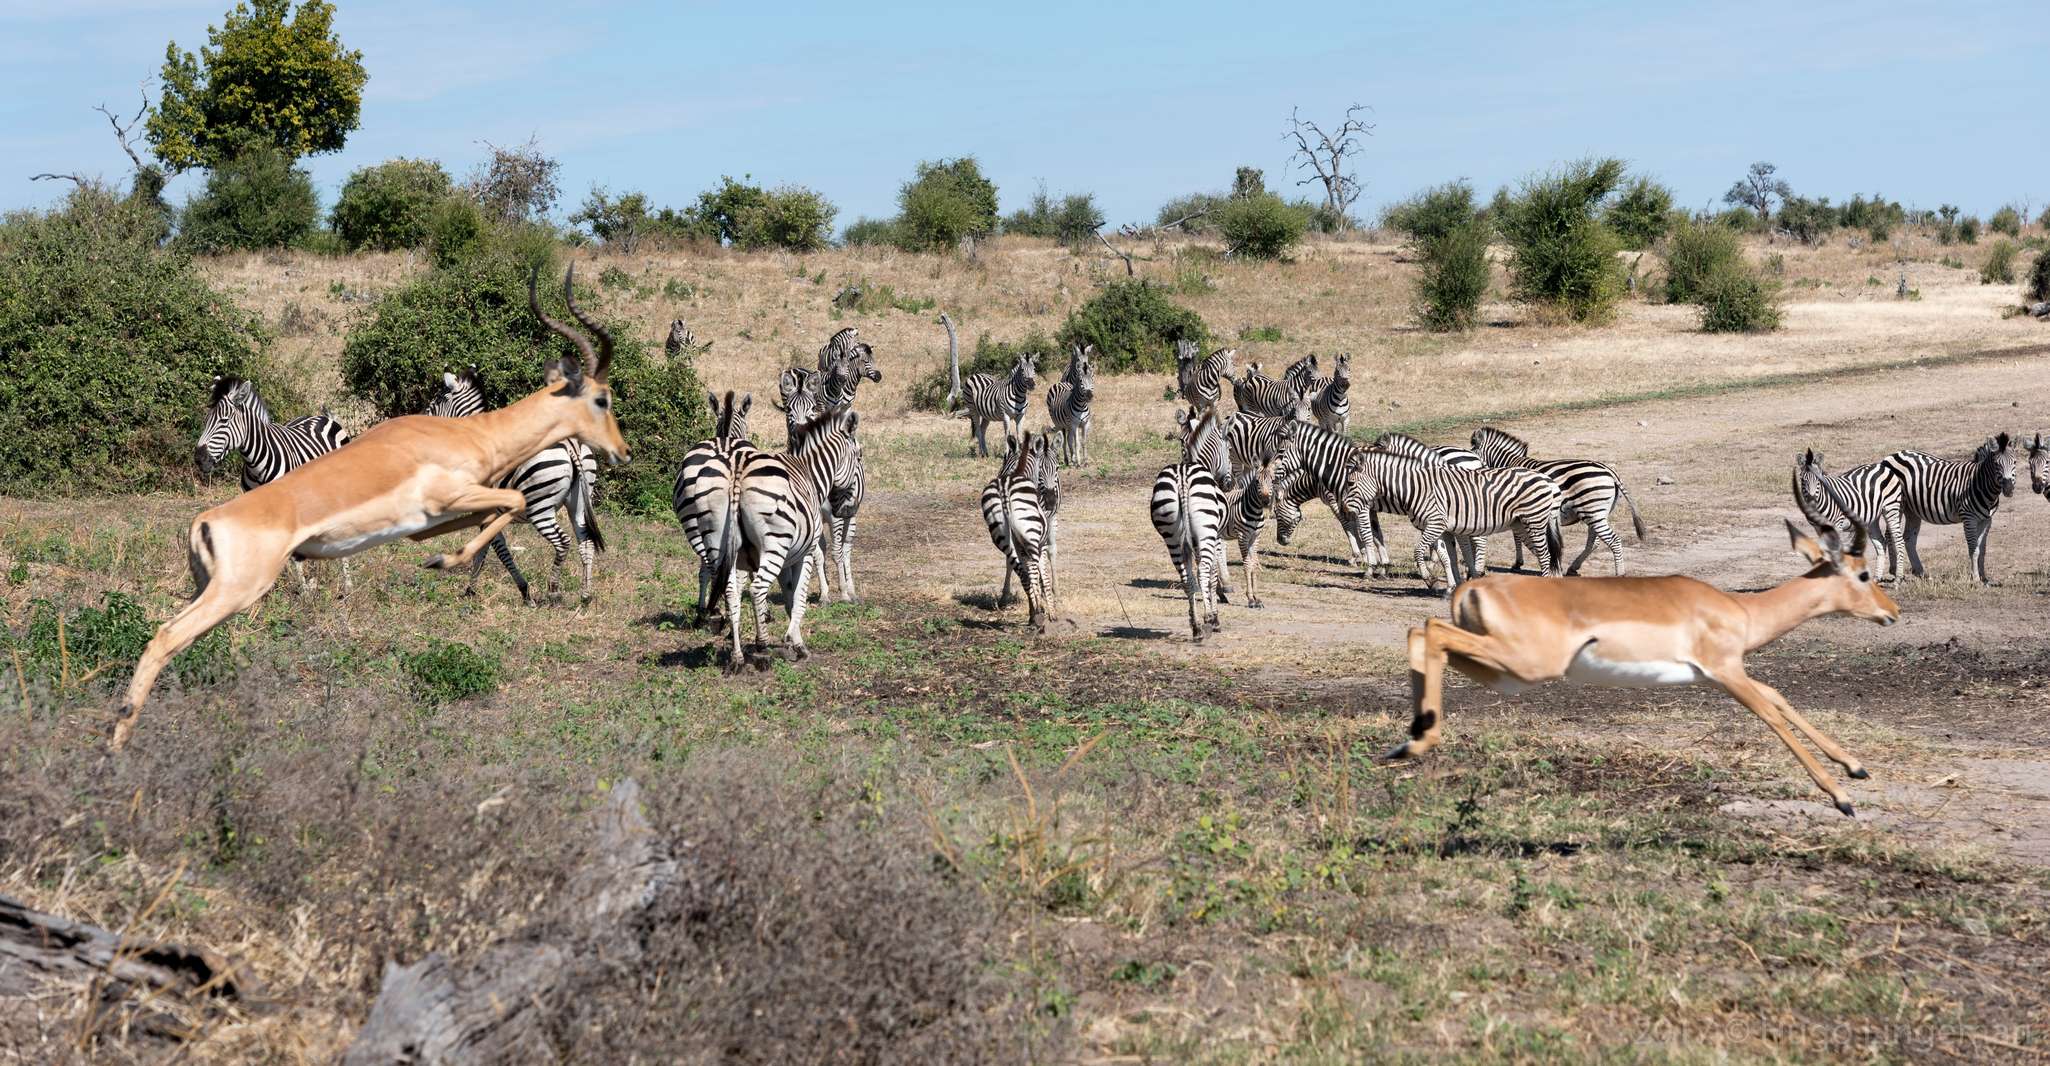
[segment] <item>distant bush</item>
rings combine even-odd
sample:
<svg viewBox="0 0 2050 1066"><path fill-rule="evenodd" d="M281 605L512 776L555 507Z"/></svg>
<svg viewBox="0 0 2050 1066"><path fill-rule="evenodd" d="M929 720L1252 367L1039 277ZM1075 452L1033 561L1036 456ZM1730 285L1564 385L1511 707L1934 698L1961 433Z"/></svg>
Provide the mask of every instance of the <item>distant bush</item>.
<svg viewBox="0 0 2050 1066"><path fill-rule="evenodd" d="M1737 233L1721 225L1690 222L1679 227L1670 235L1664 247L1666 270L1663 295L1669 303L1687 303L1696 301L1706 289L1709 279L1729 267L1742 264L1742 253Z"/></svg>
<svg viewBox="0 0 2050 1066"><path fill-rule="evenodd" d="M1608 320L1623 290L1623 269L1616 255L1621 240L1595 216L1600 205L1619 185L1625 172L1623 162L1613 159L1588 159L1525 181L1518 195L1499 194L1492 211L1498 228L1510 247L1509 265L1515 297L1538 308L1540 313L1588 323Z"/></svg>
<svg viewBox="0 0 2050 1066"><path fill-rule="evenodd" d="M437 162L429 160L396 159L356 170L349 176L329 217L334 231L349 249L401 250L418 247L426 243L428 221L436 206L449 197L453 187L450 177Z"/></svg>
<svg viewBox="0 0 2050 1066"><path fill-rule="evenodd" d="M1334 234L1352 228L1352 220L1326 202L1302 198L1290 202L1289 206L1304 217L1308 231L1324 234Z"/></svg>
<svg viewBox="0 0 2050 1066"><path fill-rule="evenodd" d="M1037 237L1051 238L1070 245L1089 240L1106 221L1090 193L1070 194L1055 202L1042 183L1029 206L1013 213L1004 223L1005 232Z"/></svg>
<svg viewBox="0 0 2050 1066"><path fill-rule="evenodd" d="M574 349L537 322L528 311L526 289L530 268L542 265L542 299L552 315L567 320L546 231L533 227L489 227L476 253L437 268L382 296L368 320L351 332L343 350L342 371L345 384L384 416L420 413L440 386L440 374L461 364L476 364L480 387L489 405L499 406L528 394L542 385L543 357L574 356ZM685 451L710 430L703 389L688 358L666 360L652 354L634 326L598 311L595 292L580 290L578 300L616 339L611 381L617 395L616 414L635 461L600 478L600 490L609 502L638 513L667 513L673 475Z"/></svg>
<svg viewBox="0 0 2050 1066"><path fill-rule="evenodd" d="M74 190L59 209L13 213L0 227L0 348L9 364L0 381L0 481L10 496L54 492L134 492L191 484L197 427L216 374L252 378L275 412L297 414L294 392L272 372L269 333L260 320L214 290L182 251L158 246L162 218L150 205L91 184Z"/></svg>
<svg viewBox="0 0 2050 1066"><path fill-rule="evenodd" d="M965 237L981 237L995 232L998 224L998 203L996 186L983 176L974 157L919 163L914 179L900 189L897 234L900 245L910 250L951 250Z"/></svg>
<svg viewBox="0 0 2050 1066"><path fill-rule="evenodd" d="M481 652L466 644L431 638L421 649L398 652L398 660L416 695L424 704L435 706L496 690L502 670L500 657L495 653Z"/></svg>
<svg viewBox="0 0 2050 1066"><path fill-rule="evenodd" d="M2015 261L2018 250L2014 243L2004 238L1991 243L1980 273L1981 284L2012 284L2015 280Z"/></svg>
<svg viewBox="0 0 2050 1066"><path fill-rule="evenodd" d="M265 147L254 147L210 170L203 190L188 201L180 215L178 242L199 255L234 250L286 247L300 240L313 230L320 212L310 176L281 151Z"/></svg>
<svg viewBox="0 0 2050 1066"><path fill-rule="evenodd" d="M900 244L897 224L894 220L884 219L861 218L848 225L842 236L842 243L851 246L895 245Z"/></svg>
<svg viewBox="0 0 2050 1066"><path fill-rule="evenodd" d="M2050 301L2050 250L2045 250L2037 255L2026 277L2023 290L2024 299L2030 303Z"/></svg>
<svg viewBox="0 0 2050 1066"><path fill-rule="evenodd" d="M1887 240L1894 227L1906 222L1907 214L1898 202L1887 201L1882 195L1876 193L1869 200L1862 195L1855 195L1837 211L1837 220L1842 228L1864 230L1875 241Z"/></svg>
<svg viewBox="0 0 2050 1066"><path fill-rule="evenodd" d="M1698 296L1703 332L1767 332L1778 329L1781 322L1780 293L1778 283L1749 268L1740 262L1722 264L1707 277Z"/></svg>
<svg viewBox="0 0 2050 1066"><path fill-rule="evenodd" d="M1036 328L1015 341L995 341L986 332L979 335L972 351L963 355L960 371L963 378L980 372L1004 379L1009 375L1020 353L1040 354L1039 368L1042 378L1057 377L1066 366L1066 357L1061 345ZM913 382L909 392L909 401L913 409L942 412L951 386L949 369L943 364L935 371Z"/></svg>
<svg viewBox="0 0 2050 1066"><path fill-rule="evenodd" d="M1981 227L1980 220L1975 216L1966 216L1957 222L1956 229L1958 240L1965 244L1976 244L1980 235Z"/></svg>
<svg viewBox="0 0 2050 1066"><path fill-rule="evenodd" d="M1646 250L1667 234L1672 225L1673 196L1671 190L1647 177L1638 177L1630 183L1604 213L1604 221L1622 240L1625 248Z"/></svg>
<svg viewBox="0 0 2050 1066"><path fill-rule="evenodd" d="M1274 260L1284 258L1303 237L1310 221L1303 212L1270 193L1263 193L1230 200L1218 210L1217 227L1230 254L1249 259Z"/></svg>
<svg viewBox="0 0 2050 1066"><path fill-rule="evenodd" d="M539 220L547 216L560 195L558 162L542 152L536 141L531 139L523 145L508 147L490 146L491 158L479 166L465 184L464 191L475 200L489 220L504 224Z"/></svg>
<svg viewBox="0 0 2050 1066"><path fill-rule="evenodd" d="M1818 200L1797 196L1788 196L1782 204L1778 219L1778 225L1803 244L1812 244L1824 239L1837 227L1838 217L1836 209L1830 206L1827 196Z"/></svg>
<svg viewBox="0 0 2050 1066"><path fill-rule="evenodd" d="M1381 226L1399 233L1418 245L1465 227L1480 217L1471 185L1463 179L1426 189L1384 209Z"/></svg>
<svg viewBox="0 0 2050 1066"><path fill-rule="evenodd" d="M1207 234L1216 232L1218 211L1227 201L1227 196L1211 193L1196 193L1175 198L1164 204L1156 214L1156 226L1171 226L1182 232Z"/></svg>
<svg viewBox="0 0 2050 1066"><path fill-rule="evenodd" d="M1059 353L1065 353L1072 344L1095 345L1098 353L1097 370L1102 373L1165 372L1173 370L1176 342L1186 340L1207 346L1212 335L1200 315L1171 301L1165 289L1144 279L1117 279L1107 284L1101 292L1072 311L1058 333Z"/></svg>
<svg viewBox="0 0 2050 1066"><path fill-rule="evenodd" d="M2004 205L1991 215L1986 224L1990 231L2012 237L2020 237L2022 222L2020 211L2012 205Z"/></svg>
<svg viewBox="0 0 2050 1066"><path fill-rule="evenodd" d="M654 231L655 223L649 212L647 197L641 192L627 192L614 199L604 186L594 185L581 206L567 218L571 224L586 226L593 236L610 248L630 255L637 250L640 241Z"/></svg>
<svg viewBox="0 0 2050 1066"><path fill-rule="evenodd" d="M1491 279L1487 252L1490 228L1477 216L1438 235L1417 242L1416 255L1421 265L1413 301L1415 314L1426 329L1443 332L1471 330L1477 324L1480 306Z"/></svg>
<svg viewBox="0 0 2050 1066"><path fill-rule="evenodd" d="M1713 221L1718 225L1738 233L1757 233L1765 231L1765 223L1757 214L1747 208L1737 207L1727 209L1715 215Z"/></svg>
<svg viewBox="0 0 2050 1066"><path fill-rule="evenodd" d="M794 251L814 251L829 245L832 220L838 209L820 194L802 186L782 186L770 189L722 176L720 187L702 192L696 204L678 215L670 226L673 236L697 233L742 249L779 248Z"/></svg>
<svg viewBox="0 0 2050 1066"><path fill-rule="evenodd" d="M429 213L426 220L426 244L432 262L439 267L447 267L479 254L490 238L490 225L480 207L468 198L451 197L436 205Z"/></svg>

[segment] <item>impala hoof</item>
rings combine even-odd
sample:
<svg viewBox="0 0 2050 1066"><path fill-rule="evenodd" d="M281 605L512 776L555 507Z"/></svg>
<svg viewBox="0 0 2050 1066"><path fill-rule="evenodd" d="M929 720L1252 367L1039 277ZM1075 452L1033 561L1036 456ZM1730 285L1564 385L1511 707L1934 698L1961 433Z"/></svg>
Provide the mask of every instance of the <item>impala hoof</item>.
<svg viewBox="0 0 2050 1066"><path fill-rule="evenodd" d="M1847 799L1838 799L1835 804L1838 810L1844 815L1848 817L1855 817L1855 810L1853 804Z"/></svg>
<svg viewBox="0 0 2050 1066"><path fill-rule="evenodd" d="M437 555L422 564L424 569L440 570L449 568L449 561L447 555Z"/></svg>
<svg viewBox="0 0 2050 1066"><path fill-rule="evenodd" d="M1870 777L1869 770L1861 766L1847 770L1848 776L1854 779L1858 779L1862 780Z"/></svg>
<svg viewBox="0 0 2050 1066"><path fill-rule="evenodd" d="M1383 757L1385 761L1402 761L1412 757L1411 742L1404 742L1387 752Z"/></svg>

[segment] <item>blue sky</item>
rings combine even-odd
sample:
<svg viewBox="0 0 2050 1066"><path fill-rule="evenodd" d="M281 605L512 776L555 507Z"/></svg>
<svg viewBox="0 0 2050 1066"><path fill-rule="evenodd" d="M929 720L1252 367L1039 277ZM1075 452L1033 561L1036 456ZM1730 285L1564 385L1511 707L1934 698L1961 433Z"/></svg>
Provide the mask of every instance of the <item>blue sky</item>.
<svg viewBox="0 0 2050 1066"><path fill-rule="evenodd" d="M2011 200L2050 206L2050 139L2041 135L2041 105L2050 95L2038 3L1793 3L1701 5L1590 2L1539 4L1032 4L977 10L963 4L449 3L338 0L337 29L370 71L360 128L343 152L306 161L327 205L350 169L398 155L438 158L459 178L481 157L481 142L518 143L533 135L563 163L564 215L595 182L680 205L725 174L814 186L841 207L838 222L893 213L896 190L918 160L973 153L999 185L1006 211L1022 204L1043 178L1052 192L1093 191L1113 222L1148 219L1169 196L1227 186L1235 165L1263 166L1274 187L1293 184L1284 136L1291 106L1328 121L1354 101L1371 105L1377 127L1359 159L1364 215L1425 185L1465 176L1483 191L1582 154L1616 155L1671 185L1689 207L1715 201L1753 159L1771 159L1798 191L1837 198L1877 190L1913 206L1953 202L1982 215ZM94 103L132 110L170 40L197 51L229 0L0 0L0 210L44 204L62 194L61 183L27 181L41 169L125 176L127 167ZM198 183L187 175L171 191L179 199Z"/></svg>

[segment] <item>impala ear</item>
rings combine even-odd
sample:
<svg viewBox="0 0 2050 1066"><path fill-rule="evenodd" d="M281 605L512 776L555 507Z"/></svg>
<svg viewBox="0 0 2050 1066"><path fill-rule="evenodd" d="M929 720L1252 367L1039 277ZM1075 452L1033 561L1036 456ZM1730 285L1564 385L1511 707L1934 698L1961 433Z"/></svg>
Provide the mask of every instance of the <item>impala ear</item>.
<svg viewBox="0 0 2050 1066"><path fill-rule="evenodd" d="M1804 533L1790 520L1785 520L1793 550L1813 565L1819 565L1829 560L1830 555L1816 539ZM1834 532L1822 534L1833 540Z"/></svg>

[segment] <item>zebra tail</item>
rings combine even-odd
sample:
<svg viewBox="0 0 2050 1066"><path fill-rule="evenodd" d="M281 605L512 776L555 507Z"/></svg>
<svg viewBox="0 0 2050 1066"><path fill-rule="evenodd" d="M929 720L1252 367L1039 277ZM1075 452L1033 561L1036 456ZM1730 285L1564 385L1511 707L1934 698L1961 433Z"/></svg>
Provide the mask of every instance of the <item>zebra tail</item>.
<svg viewBox="0 0 2050 1066"><path fill-rule="evenodd" d="M1200 596L1201 578L1199 574L1198 541L1194 524L1186 478L1177 480L1177 492L1179 509L1177 534L1182 544L1182 554L1185 561L1185 589L1192 602Z"/></svg>
<svg viewBox="0 0 2050 1066"><path fill-rule="evenodd" d="M1550 512L1546 526L1547 547L1551 554L1552 564L1556 572L1563 573L1565 567L1562 522L1559 509L1553 508Z"/></svg>
<svg viewBox="0 0 2050 1066"><path fill-rule="evenodd" d="M572 531L575 535L592 544L597 551L606 551L606 545L601 531L596 521L593 497L593 486L586 476L580 463L572 463L570 498Z"/></svg>
<svg viewBox="0 0 2050 1066"><path fill-rule="evenodd" d="M1618 492L1623 498L1630 511L1634 532L1640 544L1648 542L1647 530L1634 504L1634 500L1618 479L1617 484Z"/></svg>

